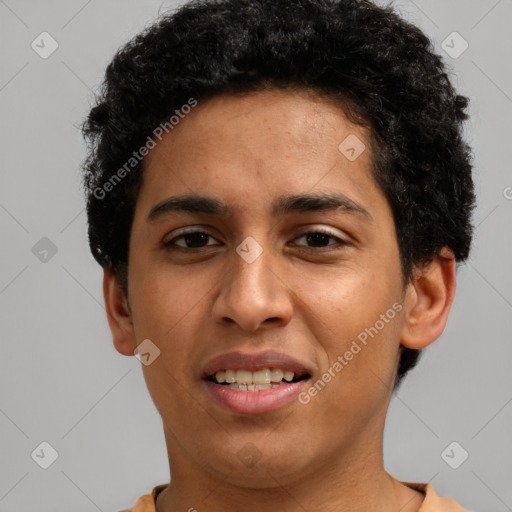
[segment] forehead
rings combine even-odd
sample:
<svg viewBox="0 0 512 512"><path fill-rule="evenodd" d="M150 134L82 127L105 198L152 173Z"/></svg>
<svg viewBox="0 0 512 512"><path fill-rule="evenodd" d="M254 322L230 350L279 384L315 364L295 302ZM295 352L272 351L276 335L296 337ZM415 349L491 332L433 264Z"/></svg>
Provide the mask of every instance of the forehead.
<svg viewBox="0 0 512 512"><path fill-rule="evenodd" d="M263 200L274 214L279 208L275 198L322 191L343 194L354 202L360 204L366 192L378 193L371 169L372 161L369 140L369 130L348 120L341 106L307 91L271 90L238 95L222 95L200 102L175 125L146 157L142 191L143 199L150 198L145 206L147 214L171 195L196 195L222 198L225 204L232 203L232 210L261 209Z"/></svg>
<svg viewBox="0 0 512 512"><path fill-rule="evenodd" d="M245 148L263 143L268 150L276 149L285 141L286 135L294 137L294 143L289 150L304 144L316 153L317 139L327 134L340 136L334 132L345 129L363 139L368 138L370 134L368 126L356 125L347 119L345 112L348 108L348 104L308 89L275 88L235 94L222 94L203 100L199 100L193 109L188 108L187 113L174 118L174 126L162 138L167 139L185 138L193 130L197 136L198 148L211 141L235 144L241 142ZM149 154L147 160L150 161L161 152L157 149ZM247 140L250 134L251 141Z"/></svg>
<svg viewBox="0 0 512 512"><path fill-rule="evenodd" d="M206 153L212 163L219 159L234 161L238 158L248 158L261 164L264 156L266 168L290 158L299 158L307 163L339 159L343 154L338 146L348 137L359 147L365 146L365 150L358 159L360 164L370 163L369 128L354 124L348 120L341 105L325 97L306 90L271 89L238 95L221 95L199 102L196 107L181 115L179 120L148 155L145 160L146 168L160 166L165 160L185 160L189 163L203 159ZM303 166L296 166L299 173Z"/></svg>
<svg viewBox="0 0 512 512"><path fill-rule="evenodd" d="M373 176L368 134L365 129L350 122L341 109L332 103L313 100L303 95L261 93L245 97L218 97L198 105L188 114L147 155L141 188L138 195L132 225L131 250L143 251L149 246L159 249L161 240L174 228L203 224L221 230L225 236L278 236L299 225L324 223L341 230L363 243L370 253L378 247L379 258L385 258L383 248L395 247L387 256L398 257L394 219L389 202ZM349 137L356 137L364 147L355 157L345 154L347 137L352 146L360 150Z"/></svg>

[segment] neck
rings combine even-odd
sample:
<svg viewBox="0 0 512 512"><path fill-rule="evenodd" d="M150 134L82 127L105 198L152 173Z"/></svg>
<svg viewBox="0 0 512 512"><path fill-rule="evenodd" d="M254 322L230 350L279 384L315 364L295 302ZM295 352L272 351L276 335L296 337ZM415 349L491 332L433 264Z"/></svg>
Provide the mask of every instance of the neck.
<svg viewBox="0 0 512 512"><path fill-rule="evenodd" d="M239 478L235 483L231 473L224 474L211 471L196 463L181 447L174 436L165 430L169 459L172 463L171 484L157 497L156 512L174 512L182 510L207 510L211 512L225 512L236 511L243 507L244 512L256 512L278 510L286 512L332 512L336 511L365 512L376 509L380 512L417 512L425 496L405 486L390 476L383 467L382 446L382 436L376 435L375 431L365 433L351 445L350 449L341 454L333 450L327 458L313 462L301 471L286 475L273 474L270 465L264 472L267 478L259 478L256 486L249 478L241 484Z"/></svg>

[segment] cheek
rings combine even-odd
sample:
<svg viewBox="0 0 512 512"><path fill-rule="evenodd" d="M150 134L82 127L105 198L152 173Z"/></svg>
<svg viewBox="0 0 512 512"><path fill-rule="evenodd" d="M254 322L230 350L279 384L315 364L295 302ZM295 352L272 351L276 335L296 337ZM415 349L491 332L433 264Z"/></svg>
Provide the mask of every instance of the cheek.
<svg viewBox="0 0 512 512"><path fill-rule="evenodd" d="M162 336L175 326L180 325L182 320L187 316L206 292L208 287L201 289L196 279L179 267L174 267L161 261L160 257L152 259L148 256L140 257L134 254L130 263L130 291L132 298L132 309L141 336L149 337L150 334Z"/></svg>
<svg viewBox="0 0 512 512"><path fill-rule="evenodd" d="M342 272L332 272L328 279L314 279L301 287L300 295L305 305L303 311L309 329L317 341L323 357L319 357L322 379L330 383L324 387L330 390L324 394L323 383L318 384L325 400L340 404L343 409L353 404L356 396L359 403L370 401L382 392L387 393L386 386L392 385L400 342L400 333L403 321L401 313L401 270L396 260L391 259L373 263L369 262Z"/></svg>
<svg viewBox="0 0 512 512"><path fill-rule="evenodd" d="M183 383L183 376L191 373L188 365L193 347L189 341L201 339L200 324L201 309L201 298L206 292L198 293L196 284L185 273L156 264L133 258L133 277L131 285L134 300L132 306L135 331L138 341L149 339L160 349L158 358L148 366L142 366L143 371L148 390L158 410L173 417L181 417L183 406L182 400L186 395ZM198 416L201 411L193 409Z"/></svg>
<svg viewBox="0 0 512 512"><path fill-rule="evenodd" d="M309 309L311 327L315 326L326 331L326 335L317 337L321 341L325 339L333 339L335 347L340 341L354 338L364 329L373 325L401 296L401 282L398 268L393 271L393 264L379 266L367 261L360 264L339 269L307 274L307 278L296 278L296 286L292 286L296 295L301 299L296 304L299 308L304 304L304 316Z"/></svg>

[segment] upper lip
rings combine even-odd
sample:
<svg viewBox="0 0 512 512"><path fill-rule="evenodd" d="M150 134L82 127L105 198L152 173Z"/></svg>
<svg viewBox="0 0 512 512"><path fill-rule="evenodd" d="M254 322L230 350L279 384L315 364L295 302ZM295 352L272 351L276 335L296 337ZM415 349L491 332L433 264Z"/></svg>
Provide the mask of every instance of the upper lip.
<svg viewBox="0 0 512 512"><path fill-rule="evenodd" d="M201 376L202 380L220 371L231 369L235 370L240 369L244 369L250 371L256 371L267 368L278 368L287 371L293 371L298 377L306 374L311 375L311 370L304 364L290 356L273 350L266 350L264 351L254 352L234 351L217 356L208 361L203 367Z"/></svg>

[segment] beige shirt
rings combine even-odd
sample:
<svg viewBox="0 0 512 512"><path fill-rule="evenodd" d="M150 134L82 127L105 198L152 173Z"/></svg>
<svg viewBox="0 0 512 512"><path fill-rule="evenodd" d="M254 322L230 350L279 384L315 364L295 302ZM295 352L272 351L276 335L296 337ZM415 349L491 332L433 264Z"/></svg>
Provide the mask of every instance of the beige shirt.
<svg viewBox="0 0 512 512"><path fill-rule="evenodd" d="M431 484L425 484L402 482L404 484L425 494L425 498L418 512L469 512L462 508L456 501L450 498L442 497L438 496ZM142 495L131 509L124 510L119 512L156 512L155 507L156 498L161 491L169 484L162 484L153 488L151 494Z"/></svg>

